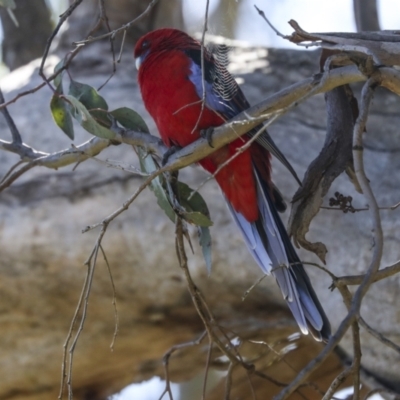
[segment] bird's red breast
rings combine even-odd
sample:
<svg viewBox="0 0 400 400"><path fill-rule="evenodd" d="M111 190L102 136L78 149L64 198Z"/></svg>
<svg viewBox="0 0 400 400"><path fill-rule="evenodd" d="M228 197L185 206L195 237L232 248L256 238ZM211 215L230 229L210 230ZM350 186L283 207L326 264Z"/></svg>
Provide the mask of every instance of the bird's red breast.
<svg viewBox="0 0 400 400"><path fill-rule="evenodd" d="M191 69L191 60L182 50L183 44L178 43L172 48L165 50L150 46L149 50L140 67L138 78L145 106L155 121L162 139L167 146L177 145L183 147L200 138L200 130L221 125L225 122L219 113L205 106L202 111L202 101L190 79ZM256 188L252 168L251 154L249 150L245 150L217 173L216 179L225 195L236 211L240 212L249 222L258 219L258 211L256 195ZM238 149L245 144L246 138L240 138L200 161L200 164L210 173L215 173L219 166L235 155ZM151 36L146 40L152 40Z"/></svg>

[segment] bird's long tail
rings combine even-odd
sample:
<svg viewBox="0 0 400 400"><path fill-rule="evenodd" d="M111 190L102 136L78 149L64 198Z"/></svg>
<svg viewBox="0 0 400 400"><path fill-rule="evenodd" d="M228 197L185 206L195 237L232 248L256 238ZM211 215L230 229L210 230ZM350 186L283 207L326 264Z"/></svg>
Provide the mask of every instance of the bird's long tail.
<svg viewBox="0 0 400 400"><path fill-rule="evenodd" d="M228 203L231 212L245 239L247 246L261 269L267 274L272 274L275 278L290 309L303 334L311 333L314 338L319 341L327 341L331 334L330 324L320 303L313 289L309 278L295 251L277 211L271 195L269 184L263 180L255 166L254 171L257 188L257 199L259 211L259 218L253 222L249 222Z"/></svg>

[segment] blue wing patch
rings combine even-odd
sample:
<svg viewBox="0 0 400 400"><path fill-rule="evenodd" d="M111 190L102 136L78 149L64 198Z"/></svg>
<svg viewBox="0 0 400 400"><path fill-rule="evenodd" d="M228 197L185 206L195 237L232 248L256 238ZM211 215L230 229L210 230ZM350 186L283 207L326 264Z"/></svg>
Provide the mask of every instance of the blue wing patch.
<svg viewBox="0 0 400 400"><path fill-rule="evenodd" d="M201 66L192 60L190 67L191 75L188 77L195 87L197 95L202 99L205 90L205 100L206 106L210 109L214 110L223 116L227 120L234 117L236 115L241 111L233 108L229 101L223 98L215 89L214 83L204 79L204 88L203 85L203 79L201 70Z"/></svg>
<svg viewBox="0 0 400 400"><path fill-rule="evenodd" d="M191 61L190 68L191 73L189 78L195 87L197 94L201 100L205 89L205 102L207 107L217 112L227 121L251 106L248 102L238 84L224 66L219 63L207 49L204 49L204 89L201 67L201 50L197 48L190 48L184 51ZM301 187L301 182L292 166L276 145L268 133L265 131L257 137L256 142L274 155L290 172ZM263 125L259 125L248 133L248 137L253 137Z"/></svg>

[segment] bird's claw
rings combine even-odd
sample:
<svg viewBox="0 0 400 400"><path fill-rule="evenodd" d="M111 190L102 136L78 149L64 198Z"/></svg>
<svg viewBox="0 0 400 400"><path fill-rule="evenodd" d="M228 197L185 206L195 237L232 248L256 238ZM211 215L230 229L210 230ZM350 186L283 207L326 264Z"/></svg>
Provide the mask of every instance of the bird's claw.
<svg viewBox="0 0 400 400"><path fill-rule="evenodd" d="M161 161L162 166L165 166L168 161L170 156L180 150L181 150L181 147L177 146L173 145L175 146L171 146L164 154Z"/></svg>
<svg viewBox="0 0 400 400"><path fill-rule="evenodd" d="M200 133L201 137L206 139L208 143L208 144L211 148L215 148L214 147L212 144L212 137L214 132L214 128L213 127L209 127L209 128L200 131Z"/></svg>

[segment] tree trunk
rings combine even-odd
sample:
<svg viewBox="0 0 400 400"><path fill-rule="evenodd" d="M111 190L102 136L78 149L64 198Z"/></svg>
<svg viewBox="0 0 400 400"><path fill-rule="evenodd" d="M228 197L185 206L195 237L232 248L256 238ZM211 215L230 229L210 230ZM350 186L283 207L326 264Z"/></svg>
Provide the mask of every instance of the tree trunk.
<svg viewBox="0 0 400 400"><path fill-rule="evenodd" d="M45 0L16 0L16 9L13 11L19 24L18 28L9 16L7 9L0 7L0 16L3 28L4 38L2 45L2 52L3 62L12 70L28 63L34 59L42 56L47 40L53 29L51 20L51 16L46 4Z"/></svg>
<svg viewBox="0 0 400 400"><path fill-rule="evenodd" d="M234 39L238 20L238 14L239 8L242 2L241 0L234 1L228 0L220 0L217 8L214 13L212 13L209 20L209 24L211 29L211 33L229 38Z"/></svg>
<svg viewBox="0 0 400 400"><path fill-rule="evenodd" d="M365 31L379 31L380 29L376 0L354 0L353 4L356 26L358 32Z"/></svg>
<svg viewBox="0 0 400 400"><path fill-rule="evenodd" d="M179 29L184 29L181 0L169 0L167 1L159 1L151 10L148 14L133 24L127 33L126 41L130 42L134 42L145 33L151 30L167 26ZM88 34L90 30L94 28L100 15L99 2L96 0L89 0L81 3L68 20L69 28L63 35L61 44L69 46L72 42L84 39ZM111 31L116 29L141 15L147 8L151 2L150 0L115 0L111 1L105 1L105 11ZM96 34L104 33L108 31L107 25L103 21ZM122 32L116 37L117 43L122 41Z"/></svg>

